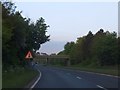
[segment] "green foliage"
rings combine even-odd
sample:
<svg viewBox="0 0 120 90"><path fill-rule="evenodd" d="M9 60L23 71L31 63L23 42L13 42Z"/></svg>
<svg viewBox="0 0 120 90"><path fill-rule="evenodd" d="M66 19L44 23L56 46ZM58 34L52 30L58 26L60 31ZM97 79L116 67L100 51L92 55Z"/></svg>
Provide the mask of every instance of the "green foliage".
<svg viewBox="0 0 120 90"><path fill-rule="evenodd" d="M99 62L101 66L106 65L112 65L117 64L117 54L118 56L117 49L117 39L115 34L113 33L106 34L105 32L101 32L101 33L98 32L94 37L93 43L91 51L94 57L97 57L99 60Z"/></svg>
<svg viewBox="0 0 120 90"><path fill-rule="evenodd" d="M40 47L40 45L50 40L49 37L51 37L46 35L47 29L49 27L46 23L45 25L45 21L42 17L35 23L30 23L30 19L25 18L20 14L23 13L15 10L16 6L11 2L1 2L2 6L2 49L3 61L3 65L4 69L6 69L10 66L12 65L14 67L18 65L20 65L24 66L26 63L24 59L26 54L28 51L29 50L31 51L34 56L34 51L38 50Z"/></svg>
<svg viewBox="0 0 120 90"><path fill-rule="evenodd" d="M42 44L50 40L49 37L51 36L48 35L47 37L46 32L48 31L46 31L49 26L50 25L46 25L45 22L45 21L42 17L38 20L37 21L35 25L33 24L30 25L31 29L32 30L28 33L30 33L26 41L28 46L33 49L34 49L35 53L37 49L38 51L39 49L41 44Z"/></svg>
<svg viewBox="0 0 120 90"><path fill-rule="evenodd" d="M64 45L65 50L66 51L64 51L66 55L70 53L72 48L73 48L73 47L75 43L73 42L67 42L65 46Z"/></svg>
<svg viewBox="0 0 120 90"><path fill-rule="evenodd" d="M118 57L118 55L120 52L120 38L117 38L117 34L114 32L110 33L109 31L104 32L103 28L102 30L101 28L94 36L90 30L89 33L85 36L81 37L77 39L76 43L72 42L69 42L65 45L64 50L63 52L62 50L62 54L65 54L70 56L71 60L71 64L79 64L79 63L84 66L98 66L111 65L115 65L119 63L120 63L120 57Z"/></svg>

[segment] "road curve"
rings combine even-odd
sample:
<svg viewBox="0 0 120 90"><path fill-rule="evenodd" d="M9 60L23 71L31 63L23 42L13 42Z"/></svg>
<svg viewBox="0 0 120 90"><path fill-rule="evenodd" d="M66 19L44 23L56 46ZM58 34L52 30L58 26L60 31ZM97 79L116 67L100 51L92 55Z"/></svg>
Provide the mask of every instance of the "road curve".
<svg viewBox="0 0 120 90"><path fill-rule="evenodd" d="M99 90L118 90L118 79L120 78L106 76L102 75L100 75L92 73L83 72L67 69L58 68L54 67L46 66L38 65L37 69L38 68L41 72L42 74L41 78L35 86L34 88L91 88Z"/></svg>

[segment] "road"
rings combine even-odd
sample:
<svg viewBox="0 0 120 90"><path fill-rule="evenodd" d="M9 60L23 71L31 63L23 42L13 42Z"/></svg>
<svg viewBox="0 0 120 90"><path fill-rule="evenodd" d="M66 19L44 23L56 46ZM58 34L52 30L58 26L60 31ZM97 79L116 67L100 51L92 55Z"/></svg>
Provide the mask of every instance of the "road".
<svg viewBox="0 0 120 90"><path fill-rule="evenodd" d="M109 76L101 75L93 73L84 72L76 70L65 69L61 68L52 67L48 66L44 66L38 65L37 69L38 68L41 71L41 75L42 74L40 79L37 84L36 84L34 88L96 88L98 90L113 90L109 88L119 88L118 87L118 79L117 77L113 77ZM115 89L117 90L119 89Z"/></svg>

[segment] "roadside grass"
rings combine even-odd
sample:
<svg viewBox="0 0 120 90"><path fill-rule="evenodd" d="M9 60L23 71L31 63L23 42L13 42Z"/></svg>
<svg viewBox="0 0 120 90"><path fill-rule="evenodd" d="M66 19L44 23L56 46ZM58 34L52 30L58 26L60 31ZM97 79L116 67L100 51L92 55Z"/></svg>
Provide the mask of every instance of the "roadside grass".
<svg viewBox="0 0 120 90"><path fill-rule="evenodd" d="M103 67L99 66L87 66L89 65L86 66L79 64L76 65L66 66L54 65L57 67L59 67L69 69L76 70L85 71L98 73L111 75L118 76L120 76L119 73L118 75L119 69L118 68L120 67L116 66L101 66Z"/></svg>
<svg viewBox="0 0 120 90"><path fill-rule="evenodd" d="M34 78L38 75L38 72L34 70L26 68L24 69L21 70L21 69L17 71L12 71L6 72L2 74L2 88L23 88Z"/></svg>

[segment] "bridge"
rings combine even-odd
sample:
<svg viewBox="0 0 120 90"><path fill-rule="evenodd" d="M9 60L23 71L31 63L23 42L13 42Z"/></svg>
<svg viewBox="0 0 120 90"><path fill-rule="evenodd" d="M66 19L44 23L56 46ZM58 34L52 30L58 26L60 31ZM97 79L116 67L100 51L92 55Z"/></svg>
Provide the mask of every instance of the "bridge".
<svg viewBox="0 0 120 90"><path fill-rule="evenodd" d="M62 64L66 66L69 66L70 64L70 57L67 55L39 55L37 54L35 58L36 61L43 64L59 64L57 63Z"/></svg>

